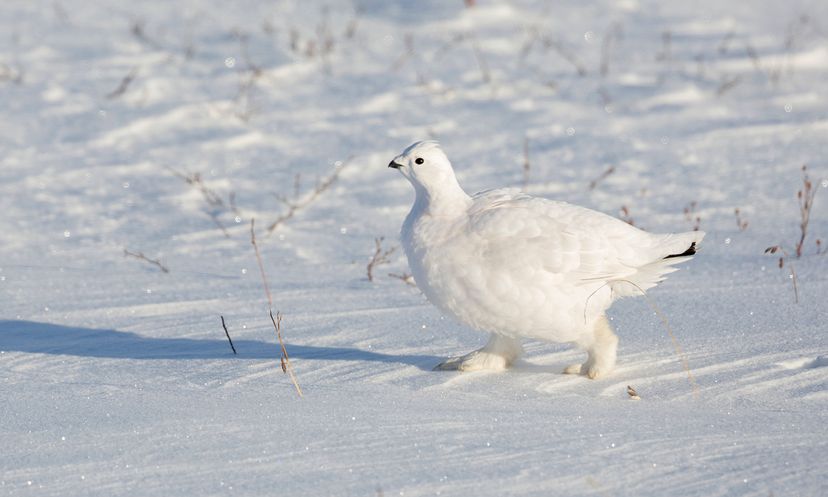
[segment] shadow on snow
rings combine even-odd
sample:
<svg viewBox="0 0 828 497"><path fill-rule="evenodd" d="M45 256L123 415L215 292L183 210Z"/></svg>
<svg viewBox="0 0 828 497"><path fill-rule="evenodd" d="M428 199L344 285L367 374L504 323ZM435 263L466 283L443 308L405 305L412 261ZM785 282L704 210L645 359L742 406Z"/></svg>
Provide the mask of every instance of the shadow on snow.
<svg viewBox="0 0 828 497"><path fill-rule="evenodd" d="M226 339L157 338L143 336L135 333L106 329L94 329L18 320L0 320L0 350L84 357L151 360L164 359L225 359L234 357ZM363 361L407 364L429 371L441 358L428 355L394 355L343 347L330 347L288 344L287 349L291 358L304 359L346 361ZM240 359L275 359L279 357L279 344L253 340L233 340Z"/></svg>

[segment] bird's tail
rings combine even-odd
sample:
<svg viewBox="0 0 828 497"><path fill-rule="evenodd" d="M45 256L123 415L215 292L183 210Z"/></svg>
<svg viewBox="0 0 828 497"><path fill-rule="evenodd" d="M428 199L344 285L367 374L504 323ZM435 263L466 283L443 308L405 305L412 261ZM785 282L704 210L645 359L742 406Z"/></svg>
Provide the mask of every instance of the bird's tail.
<svg viewBox="0 0 828 497"><path fill-rule="evenodd" d="M689 232L659 236L657 242L653 248L653 257L651 261L637 268L636 272L622 280L615 281L611 284L613 292L616 297L636 296L653 287L665 279L667 275L678 270L675 266L690 259L695 255L701 241L706 234L701 231Z"/></svg>

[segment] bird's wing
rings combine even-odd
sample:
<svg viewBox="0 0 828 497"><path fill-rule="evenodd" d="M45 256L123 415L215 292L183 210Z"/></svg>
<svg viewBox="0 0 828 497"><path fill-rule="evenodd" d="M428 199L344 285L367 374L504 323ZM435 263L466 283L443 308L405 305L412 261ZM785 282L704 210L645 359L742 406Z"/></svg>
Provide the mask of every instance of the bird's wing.
<svg viewBox="0 0 828 497"><path fill-rule="evenodd" d="M652 235L605 214L569 204L533 197L510 190L493 190L477 194L469 211L469 235L474 238L484 260L493 266L526 274L529 267L553 274L571 284L603 283L633 278L640 268L669 254L660 244L667 235Z"/></svg>

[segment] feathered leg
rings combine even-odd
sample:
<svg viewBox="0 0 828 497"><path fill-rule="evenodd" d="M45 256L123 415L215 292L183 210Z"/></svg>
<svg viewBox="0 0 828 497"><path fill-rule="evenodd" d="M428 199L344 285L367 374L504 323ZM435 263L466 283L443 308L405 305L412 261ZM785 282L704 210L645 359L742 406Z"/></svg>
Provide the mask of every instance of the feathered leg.
<svg viewBox="0 0 828 497"><path fill-rule="evenodd" d="M592 342L585 346L588 356L587 361L582 364L573 364L564 369L564 374L580 374L585 375L591 379L595 379L609 374L615 366L616 361L618 338L613 332L605 315L597 320L593 331Z"/></svg>

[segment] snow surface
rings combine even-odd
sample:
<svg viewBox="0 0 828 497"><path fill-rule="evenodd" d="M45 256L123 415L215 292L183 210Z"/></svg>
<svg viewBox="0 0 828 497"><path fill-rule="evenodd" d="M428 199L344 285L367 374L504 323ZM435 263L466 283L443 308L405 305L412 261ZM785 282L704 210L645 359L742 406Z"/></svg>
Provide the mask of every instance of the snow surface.
<svg viewBox="0 0 828 497"><path fill-rule="evenodd" d="M461 1L250 2L186 1L107 2L5 0L0 6L0 485L1 495L444 495L815 496L828 494L828 307L828 256L816 255L816 237L828 238L828 2L814 0L735 2L710 1L486 2L467 10ZM409 184L385 166L405 145L424 137L440 139L467 190L524 185L524 139L530 154L526 191L616 214L624 206L637 225L658 232L692 230L697 215L708 234L699 255L649 295L669 319L699 387L696 397L664 325L643 299L622 300L610 310L620 341L618 370L598 382L559 374L582 355L565 347L530 342L526 360L505 374L431 372L440 359L478 348L486 338L441 318L417 290L386 274L408 271L398 248L368 282L365 271L377 236L391 249L413 196ZM796 195L803 163L818 188L804 256L780 270L765 248L782 242L790 253L799 233ZM279 366L279 353L248 232L253 216L274 300L304 398L299 398ZM316 183L339 171L336 181L267 237L266 226L286 212L299 173L299 199L310 199ZM196 173L221 204L181 178ZM161 261L170 272L124 254L124 248ZM232 356L218 316L224 315L239 354ZM800 302L795 304L789 270L794 262ZM642 400L629 400L626 385L634 386ZM738 229L734 209L750 224ZM612 165L614 171L589 188Z"/></svg>

